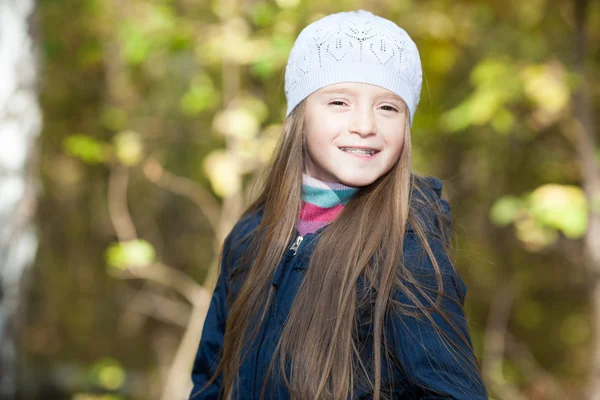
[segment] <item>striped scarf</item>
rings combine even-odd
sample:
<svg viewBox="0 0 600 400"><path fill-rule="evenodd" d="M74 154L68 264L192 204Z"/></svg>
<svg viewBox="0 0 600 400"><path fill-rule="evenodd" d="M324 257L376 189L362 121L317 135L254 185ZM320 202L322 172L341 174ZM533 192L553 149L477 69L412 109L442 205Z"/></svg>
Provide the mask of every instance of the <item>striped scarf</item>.
<svg viewBox="0 0 600 400"><path fill-rule="evenodd" d="M314 233L321 228L332 222L338 215L350 199L358 190L358 188L346 186L340 183L329 182L325 182L309 176L303 173L302 196L301 210L297 229L300 235L304 236L309 233Z"/></svg>

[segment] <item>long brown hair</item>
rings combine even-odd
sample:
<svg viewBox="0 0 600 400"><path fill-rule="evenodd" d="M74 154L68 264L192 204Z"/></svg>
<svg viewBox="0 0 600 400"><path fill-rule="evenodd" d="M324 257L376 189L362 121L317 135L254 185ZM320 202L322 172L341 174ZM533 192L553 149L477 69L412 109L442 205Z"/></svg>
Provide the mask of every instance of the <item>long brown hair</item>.
<svg viewBox="0 0 600 400"><path fill-rule="evenodd" d="M424 194L424 179L411 172L411 139L409 121L406 114L405 138L402 153L397 163L385 174L368 186L360 188L334 221L322 231L278 342L263 385L262 399L270 376L274 372L286 383L292 399L311 399L344 400L350 397L356 384L369 385L376 399L387 398L382 377L382 366L392 364L390 350L385 337L385 321L391 311L424 318L434 325L440 336L459 358L457 365L464 366L474 380L479 373L479 364L461 348L473 350L467 337L455 329L464 346L454 343L434 321L432 314L436 312L453 327L452 318L444 313L440 303L443 293L442 273L429 242L430 235L423 209L433 210L440 223L436 232L447 253L449 249L449 223L439 200L426 196L414 196L418 192ZM295 232L301 205L302 174L304 170L304 123L305 101L302 101L285 121L282 137L270 166L266 171L259 197L246 209L245 216L262 209L263 214L257 229L244 237L251 240L245 256L235 260L236 277L244 276L236 298L228 298L229 308L221 359L210 382L223 372L222 398L230 400L241 364L262 323L273 299L274 289L271 283L275 270ZM434 265L438 296L434 297L420 286L410 270L404 267L402 250L405 232L409 224ZM367 307L372 327L372 359L361 360L358 339L359 314ZM416 310L405 307L392 297L399 290L416 306ZM367 284L366 296L357 293L357 283L361 279ZM417 293L409 288L407 282L415 283ZM427 299L431 306L423 305L419 297Z"/></svg>

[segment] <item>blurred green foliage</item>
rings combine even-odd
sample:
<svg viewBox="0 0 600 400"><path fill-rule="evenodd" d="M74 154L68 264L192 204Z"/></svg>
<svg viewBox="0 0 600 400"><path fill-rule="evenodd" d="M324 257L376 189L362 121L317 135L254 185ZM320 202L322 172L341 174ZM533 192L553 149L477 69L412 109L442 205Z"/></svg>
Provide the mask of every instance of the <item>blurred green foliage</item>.
<svg viewBox="0 0 600 400"><path fill-rule="evenodd" d="M32 285L22 347L28 362L24 374L42 385L59 385L54 377L64 364L78 365L106 394L95 395L81 390L72 393L72 399L157 399L166 378L165 369L175 353L185 327L132 309L132 298L148 290L163 296L165 305L181 300L179 296L154 284L116 280L105 264L120 270L129 265L148 265L158 259L204 285L216 255L211 220L190 201L157 185L161 173L147 169L147 159L157 160L169 173L188 178L206 190L217 205L225 207L243 191L272 154L284 117L283 73L291 46L302 28L319 17L342 10L365 8L396 22L410 33L419 46L425 74L423 90L412 133L415 171L441 177L453 210L457 266L469 288L467 303L476 353L482 356L488 316L500 281L512 280L517 291L507 330L529 348L537 363L567 387L571 398L578 398L589 361L590 331L586 276L581 266L581 247L589 213L600 209L600 199L589 205L581 189L580 165L572 142L578 128L572 113L574 91L584 83L593 95L594 115L599 113L600 8L596 2L589 8L589 81L583 82L573 71L574 16L572 3L553 0L519 1L437 1L321 2L290 0L239 2L232 1L148 0L115 1L107 0L39 0L37 14L43 67L40 71L45 124L41 142L40 164L44 190L38 210L40 247L33 281L44 283ZM109 176L116 166L128 168L127 205L139 239L118 243L108 206ZM543 383L516 361L508 358L502 361L502 378L532 397Z"/></svg>
<svg viewBox="0 0 600 400"><path fill-rule="evenodd" d="M155 251L152 245L146 241L142 240L130 240L132 241L120 242L111 245L107 250L106 255L106 259L109 266L120 269L124 269L129 266L142 267L147 266L155 260Z"/></svg>

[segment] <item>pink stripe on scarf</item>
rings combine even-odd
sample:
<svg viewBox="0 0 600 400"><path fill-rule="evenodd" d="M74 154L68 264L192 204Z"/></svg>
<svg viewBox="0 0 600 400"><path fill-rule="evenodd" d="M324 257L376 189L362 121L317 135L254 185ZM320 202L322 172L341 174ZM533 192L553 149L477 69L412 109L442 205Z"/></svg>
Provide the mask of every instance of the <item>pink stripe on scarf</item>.
<svg viewBox="0 0 600 400"><path fill-rule="evenodd" d="M319 221L333 221L342 210L344 206L340 204L330 208L325 209L315 205L303 201L300 214L300 220Z"/></svg>

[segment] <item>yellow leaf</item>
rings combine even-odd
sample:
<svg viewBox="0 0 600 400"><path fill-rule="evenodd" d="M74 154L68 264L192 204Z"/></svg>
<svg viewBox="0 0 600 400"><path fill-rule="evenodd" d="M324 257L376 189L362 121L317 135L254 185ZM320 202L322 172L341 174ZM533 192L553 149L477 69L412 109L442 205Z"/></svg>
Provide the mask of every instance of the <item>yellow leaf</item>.
<svg viewBox="0 0 600 400"><path fill-rule="evenodd" d="M546 124L554 121L559 117L559 113L565 109L569 103L570 99L570 91L565 72L563 66L555 62L550 64L530 65L524 68L521 72L521 78L523 82L525 93L536 105L542 112L541 114L547 119Z"/></svg>
<svg viewBox="0 0 600 400"><path fill-rule="evenodd" d="M143 141L140 133L129 130L127 131L123 131L114 136L114 141L116 149L116 154L120 162L126 165L130 166L138 164L143 159Z"/></svg>
<svg viewBox="0 0 600 400"><path fill-rule="evenodd" d="M228 197L240 191L242 186L242 182L239 161L229 153L222 150L217 150L210 153L205 159L203 165L208 178L215 193L221 197Z"/></svg>
<svg viewBox="0 0 600 400"><path fill-rule="evenodd" d="M223 111L216 116L213 122L213 128L224 135L240 139L249 139L255 137L259 131L260 127L260 122L256 115L246 108L237 108Z"/></svg>
<svg viewBox="0 0 600 400"><path fill-rule="evenodd" d="M576 186L569 185L547 184L539 187L532 192L530 196L530 211L538 223L560 230L568 237L573 239L581 237L587 231L588 217L588 206L586 197L582 189Z"/></svg>

